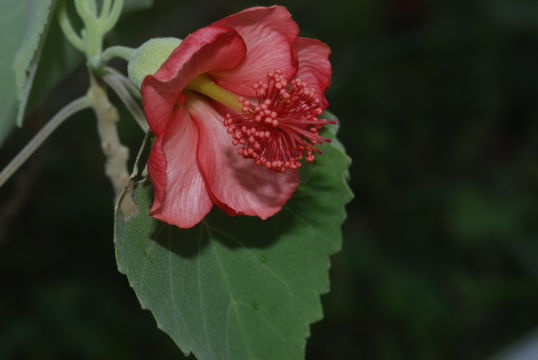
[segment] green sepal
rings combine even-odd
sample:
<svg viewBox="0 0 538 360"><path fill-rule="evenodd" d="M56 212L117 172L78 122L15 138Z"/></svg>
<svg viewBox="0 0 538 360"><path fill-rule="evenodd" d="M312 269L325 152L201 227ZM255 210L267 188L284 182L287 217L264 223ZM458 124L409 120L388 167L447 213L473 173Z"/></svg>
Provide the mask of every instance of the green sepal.
<svg viewBox="0 0 538 360"><path fill-rule="evenodd" d="M132 83L138 88L140 88L143 80L147 75L154 74L169 56L176 47L181 43L182 39L170 38L156 38L148 40L133 52L128 64L128 76Z"/></svg>

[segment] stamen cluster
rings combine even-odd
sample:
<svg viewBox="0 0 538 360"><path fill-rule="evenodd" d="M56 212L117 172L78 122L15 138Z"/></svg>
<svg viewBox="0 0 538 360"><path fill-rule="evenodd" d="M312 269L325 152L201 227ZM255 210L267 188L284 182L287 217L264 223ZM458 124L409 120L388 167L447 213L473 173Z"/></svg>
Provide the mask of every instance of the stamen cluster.
<svg viewBox="0 0 538 360"><path fill-rule="evenodd" d="M243 106L241 114L226 114L224 121L227 131L232 137L232 144L240 146L237 153L245 158L254 159L256 163L278 172L301 167L300 160L304 158L308 162L314 162L316 153L322 152L313 145L331 141L319 135L320 129L325 125L333 122L318 117L322 112L319 99L315 97L314 91L305 83L299 79L294 79L290 82L286 81L278 69L267 74L266 81L259 81L253 85L257 99L257 104L253 104L250 100L240 97L239 100Z"/></svg>

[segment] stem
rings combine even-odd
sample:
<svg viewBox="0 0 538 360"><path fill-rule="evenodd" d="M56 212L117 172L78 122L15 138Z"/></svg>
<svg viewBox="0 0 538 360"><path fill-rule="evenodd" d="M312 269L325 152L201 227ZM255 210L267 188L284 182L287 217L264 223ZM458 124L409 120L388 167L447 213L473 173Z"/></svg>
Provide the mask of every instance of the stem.
<svg viewBox="0 0 538 360"><path fill-rule="evenodd" d="M143 131L147 133L149 129L145 116L143 112L131 95L128 90L124 87L120 80L116 78L116 76L112 74L108 74L103 77L104 81L111 87L121 100L134 118Z"/></svg>
<svg viewBox="0 0 538 360"><path fill-rule="evenodd" d="M35 151L50 135L55 130L67 119L74 114L90 106L90 102L88 96L84 96L73 101L60 110L32 139L0 173L0 188Z"/></svg>
<svg viewBox="0 0 538 360"><path fill-rule="evenodd" d="M85 53L88 65L92 70L96 70L113 57L118 56L128 59L132 51L124 47L111 47L103 60L102 48L104 36L114 27L120 17L124 1L122 0L102 0L100 11L98 11L96 0L71 0L75 8L84 25L79 35L74 30L69 20L66 7L68 1L64 0L61 5L59 21L62 29L65 35L68 39L76 48Z"/></svg>
<svg viewBox="0 0 538 360"><path fill-rule="evenodd" d="M71 23L68 17L67 10L67 1L63 1L60 5L59 14L59 21L62 31L71 44L80 51L84 53L84 43L81 37L77 34L73 28Z"/></svg>
<svg viewBox="0 0 538 360"><path fill-rule="evenodd" d="M119 209L124 219L127 219L138 212L138 207L134 199L134 188L137 181L138 183L140 176L143 179L147 177L147 168L145 165L141 173L139 166L143 155L149 142L152 137L151 133L147 132L140 147L134 163L130 178L131 180L127 186L119 195L115 205L115 210Z"/></svg>
<svg viewBox="0 0 538 360"><path fill-rule="evenodd" d="M103 0L101 7L100 15L99 16L100 18L104 18L108 16L110 12L111 8L111 0Z"/></svg>
<svg viewBox="0 0 538 360"><path fill-rule="evenodd" d="M151 133L147 132L144 138L136 157L131 174L131 179L132 179L138 176L143 176L140 171L139 168L139 164L141 160L143 154L147 146L148 142L152 137ZM142 173L145 171L146 167L145 165L143 170Z"/></svg>
<svg viewBox="0 0 538 360"><path fill-rule="evenodd" d="M87 64L93 69L98 66L102 51L103 34L97 14L97 12L95 0L74 0L75 8L84 25L84 28L81 33L84 46L83 52L85 52L87 60Z"/></svg>
<svg viewBox="0 0 538 360"><path fill-rule="evenodd" d="M91 76L91 84L88 93L93 108L97 118L97 127L101 142L101 147L106 158L105 173L109 178L113 186L116 198L128 184L129 180L129 174L127 168L127 161L129 156L129 152L128 148L121 144L118 134L116 123L119 119L118 111L110 102L105 90L92 74Z"/></svg>
<svg viewBox="0 0 538 360"><path fill-rule="evenodd" d="M74 4L77 12L82 19L85 25L92 25L97 23L97 17L95 0L74 0Z"/></svg>
<svg viewBox="0 0 538 360"><path fill-rule="evenodd" d="M104 17L103 28L103 32L105 33L111 30L117 22L121 14L122 8L123 10L123 5L124 1L122 0L115 0L113 3L111 8L105 19Z"/></svg>
<svg viewBox="0 0 538 360"><path fill-rule="evenodd" d="M122 73L111 67L106 67L105 70L108 73L114 76L132 96L138 99L141 99L141 94L139 89L124 75Z"/></svg>
<svg viewBox="0 0 538 360"><path fill-rule="evenodd" d="M104 64L108 63L112 58L118 57L127 60L125 61L129 61L132 54L135 49L123 46L112 46L108 48L102 53L101 59L101 63Z"/></svg>

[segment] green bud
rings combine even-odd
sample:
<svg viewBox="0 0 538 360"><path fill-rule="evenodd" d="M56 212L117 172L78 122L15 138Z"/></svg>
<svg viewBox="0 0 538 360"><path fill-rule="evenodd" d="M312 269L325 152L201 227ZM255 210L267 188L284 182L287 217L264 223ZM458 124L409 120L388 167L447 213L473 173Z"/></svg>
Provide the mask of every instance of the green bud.
<svg viewBox="0 0 538 360"><path fill-rule="evenodd" d="M137 49L133 51L128 64L128 75L130 80L136 87L140 88L143 80L147 76L155 73L165 61L176 47L181 43L182 39L172 38L155 38L149 40L143 44Z"/></svg>

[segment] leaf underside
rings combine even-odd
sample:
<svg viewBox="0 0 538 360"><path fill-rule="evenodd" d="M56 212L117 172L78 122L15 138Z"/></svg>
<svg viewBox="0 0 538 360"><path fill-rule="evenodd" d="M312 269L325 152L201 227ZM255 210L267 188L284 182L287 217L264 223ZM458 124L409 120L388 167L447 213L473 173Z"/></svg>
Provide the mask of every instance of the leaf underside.
<svg viewBox="0 0 538 360"><path fill-rule="evenodd" d="M16 86L18 105L16 124L21 127L24 118L25 110L39 62L44 42L55 4L56 0L30 0L27 7L26 30L22 43L15 56L13 64L13 69L15 73Z"/></svg>
<svg viewBox="0 0 538 360"><path fill-rule="evenodd" d="M199 360L286 359L303 359L310 323L323 318L319 295L329 291L329 256L341 248L341 225L346 216L344 206L353 197L344 179L350 160L344 153L329 143L323 147L324 154L311 166L305 166L301 173L302 184L293 197L278 214L265 221L245 216L230 217L216 208L201 224L192 229L183 230L155 220L147 215L151 200L151 186L140 183L129 196L134 196L139 208L138 213L126 221L116 213L115 238L116 254L119 271L126 274L143 308L151 310L159 328L166 332L185 353L193 353Z"/></svg>
<svg viewBox="0 0 538 360"><path fill-rule="evenodd" d="M22 92L22 87L18 88L14 66L17 60L25 63L29 60L23 55L28 53L28 58L32 58L35 51L34 45L40 41L42 19L47 19L51 3L51 0L1 0L0 5L0 46L2 53L0 60L0 111L0 144L2 142L15 124L17 113L17 94ZM22 74L26 75L26 69L23 69ZM24 67L23 63L17 66Z"/></svg>

